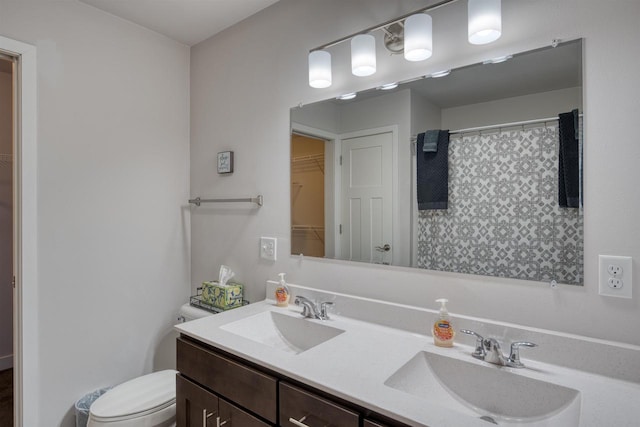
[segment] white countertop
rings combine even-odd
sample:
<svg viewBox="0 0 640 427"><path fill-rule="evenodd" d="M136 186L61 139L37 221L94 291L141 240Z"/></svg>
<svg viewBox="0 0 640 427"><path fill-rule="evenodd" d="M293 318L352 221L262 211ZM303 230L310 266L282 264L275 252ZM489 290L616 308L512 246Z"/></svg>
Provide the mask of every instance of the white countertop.
<svg viewBox="0 0 640 427"><path fill-rule="evenodd" d="M326 321L306 319L341 329L345 332L323 343L298 354L284 352L221 329L226 324L267 311L275 311L288 315L300 317L300 308L291 305L287 308L276 307L274 301L266 300L212 316L177 325L176 329L181 333L316 388L412 426L489 427L489 423L473 416L431 403L416 396L385 386L385 381L396 371L419 352L425 351L493 367L485 362L471 359L472 346L457 344L452 348L435 347L432 337L334 314ZM496 367L520 375L579 390L581 402L580 427L640 426L640 384L532 360L522 356L527 367L523 369ZM487 392L491 393L491 385L487 384Z"/></svg>

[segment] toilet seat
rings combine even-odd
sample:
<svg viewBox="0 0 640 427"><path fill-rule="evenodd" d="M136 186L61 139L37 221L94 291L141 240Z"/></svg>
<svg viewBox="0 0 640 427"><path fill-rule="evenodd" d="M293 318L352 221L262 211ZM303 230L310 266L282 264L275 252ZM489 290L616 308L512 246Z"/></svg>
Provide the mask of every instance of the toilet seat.
<svg viewBox="0 0 640 427"><path fill-rule="evenodd" d="M175 377L178 371L172 370L165 370L142 376L118 385L101 396L90 406L88 427L108 426L112 427L119 426L140 425L144 426L171 425L175 419Z"/></svg>

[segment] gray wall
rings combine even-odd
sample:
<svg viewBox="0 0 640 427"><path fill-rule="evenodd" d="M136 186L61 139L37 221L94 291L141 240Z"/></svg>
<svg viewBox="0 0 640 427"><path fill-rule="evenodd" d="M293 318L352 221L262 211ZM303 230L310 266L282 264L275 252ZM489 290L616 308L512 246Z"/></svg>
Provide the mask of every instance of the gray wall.
<svg viewBox="0 0 640 427"><path fill-rule="evenodd" d="M76 1L0 1L0 35L37 46L38 160L38 289L29 292L38 296L37 307L27 307L38 327L37 353L26 355L40 371L25 371L26 382L37 384L37 391L25 396L24 407L33 426L75 426L73 403L87 392L152 371L155 349L172 327L178 307L186 301L189 293L189 217L188 213L189 135L189 48Z"/></svg>
<svg viewBox="0 0 640 427"><path fill-rule="evenodd" d="M489 46L471 46L466 40L466 2L458 2L434 12L434 55L425 63L412 63L378 52L378 73L368 78L355 78L349 73L348 43L333 50L334 86L320 91L307 86L307 54L309 49L410 11L427 2L370 0L336 0L316 1L284 0L193 48L191 66L191 194L208 196L265 194L265 205L260 209L233 207L233 215L222 209L199 209L192 215L192 287L215 274L221 263L232 265L247 284L248 298L255 300L265 297L264 281L285 270L291 282L332 290L435 308L434 298L447 296L453 312L640 345L638 306L640 291L629 301L598 296L598 254L627 255L640 260L640 228L636 226L640 205L635 183L640 179L640 145L634 143L635 125L627 118L640 114L640 93L635 74L640 63L634 52L640 31L635 21L640 12L640 2L629 0L604 3L596 0L538 1L513 0L503 2L503 37ZM552 291L546 283L318 260L289 257L289 109L301 102L306 104L345 93L444 69L480 62L485 59L549 45L554 38L568 40L584 36L585 136L585 287L562 286ZM237 170L231 177L220 177L211 169L217 151L235 149ZM258 240L261 235L278 236L278 262L272 263L258 259ZM633 284L638 289L640 276L636 273Z"/></svg>

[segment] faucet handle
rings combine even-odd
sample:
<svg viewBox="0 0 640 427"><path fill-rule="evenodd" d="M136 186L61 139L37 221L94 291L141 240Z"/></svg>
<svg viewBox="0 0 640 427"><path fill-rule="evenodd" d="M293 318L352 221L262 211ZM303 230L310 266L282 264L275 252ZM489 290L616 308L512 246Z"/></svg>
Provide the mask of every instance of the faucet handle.
<svg viewBox="0 0 640 427"><path fill-rule="evenodd" d="M314 317L315 313L312 313L310 308L312 303L312 302L305 297L301 296L296 296L294 303L297 306L302 306L303 309L301 313L303 317Z"/></svg>
<svg viewBox="0 0 640 427"><path fill-rule="evenodd" d="M525 366L520 360L519 351L521 347L537 347L538 345L534 343L525 341L523 342L512 342L511 347L510 355L508 359L508 366L518 368L522 368Z"/></svg>
<svg viewBox="0 0 640 427"><path fill-rule="evenodd" d="M483 343L484 339L481 335L473 331L465 329L461 329L460 332L465 334L472 335L476 337L476 348L472 354L473 357L482 360L484 360L486 354Z"/></svg>
<svg viewBox="0 0 640 427"><path fill-rule="evenodd" d="M320 316L322 320L329 320L329 316L327 312L327 306L333 306L334 302L329 301L325 301L320 303Z"/></svg>

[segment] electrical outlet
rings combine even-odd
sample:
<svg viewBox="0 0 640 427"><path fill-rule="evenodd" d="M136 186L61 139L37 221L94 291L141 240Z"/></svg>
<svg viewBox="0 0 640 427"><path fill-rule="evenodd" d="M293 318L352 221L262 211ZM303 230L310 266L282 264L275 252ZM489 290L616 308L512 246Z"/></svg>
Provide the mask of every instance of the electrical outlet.
<svg viewBox="0 0 640 427"><path fill-rule="evenodd" d="M619 265L613 264L609 264L607 268L608 273L612 276L613 276L617 277L622 275L622 267Z"/></svg>
<svg viewBox="0 0 640 427"><path fill-rule="evenodd" d="M260 257L267 260L276 261L277 259L277 239L269 237L260 237Z"/></svg>
<svg viewBox="0 0 640 427"><path fill-rule="evenodd" d="M599 255L599 294L605 296L610 296L624 298L632 298L632 257L609 256Z"/></svg>
<svg viewBox="0 0 640 427"><path fill-rule="evenodd" d="M608 280L608 284L610 288L617 289L622 288L623 284L622 280L618 278L612 277L611 276Z"/></svg>

